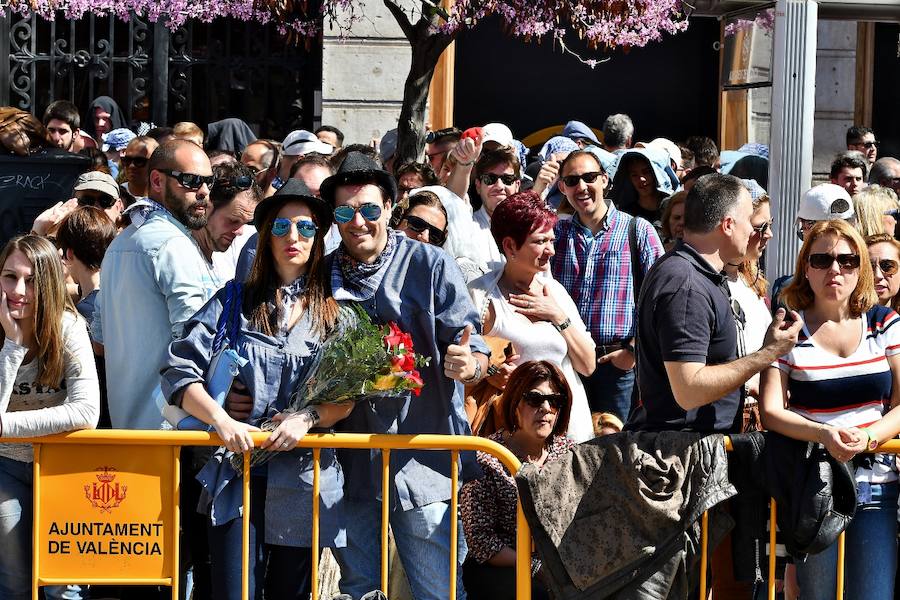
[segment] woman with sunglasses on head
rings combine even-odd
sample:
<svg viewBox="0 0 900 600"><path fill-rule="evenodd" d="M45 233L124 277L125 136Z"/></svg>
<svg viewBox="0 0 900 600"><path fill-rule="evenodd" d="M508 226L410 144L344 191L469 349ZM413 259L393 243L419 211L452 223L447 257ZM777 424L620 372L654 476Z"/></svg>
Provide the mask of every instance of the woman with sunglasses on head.
<svg viewBox="0 0 900 600"><path fill-rule="evenodd" d="M579 443L593 437L591 416L584 387L578 375L589 376L596 367L595 346L575 305L565 288L547 273L554 250L556 215L536 193L530 191L513 195L496 207L491 223L491 233L506 259L505 264L470 283L469 290L476 308L481 314L484 334L501 337L511 342L518 353L508 357L502 368L488 370L489 382L499 390L503 389L512 370L521 362L532 360L549 360L561 366L573 394L573 408L568 434Z"/></svg>
<svg viewBox="0 0 900 600"><path fill-rule="evenodd" d="M241 286L241 296L229 296L230 286L218 292L186 325L184 337L170 345L168 365L162 372L162 389L171 404L179 404L186 412L213 426L230 452L243 452L254 446L250 435L267 418L279 423L261 447L282 454L251 471L251 511L250 588L251 598L305 598L310 594L312 450L295 448L298 441L313 427L329 427L349 413L353 406L325 404L293 413L284 412L294 392L304 384L324 339L334 325L339 307L331 297L327 273L323 267L324 236L331 224L331 210L298 179L290 179L277 193L259 204L254 215L259 225L258 250L247 282ZM241 478L219 452L197 477L202 482L217 481L216 488L207 488L205 512L210 516L208 531L211 551L213 598L229 600L241 598ZM240 302L239 326L228 345L247 361L236 377L253 400L249 419L235 420L208 395L203 381L213 358L213 345L226 304ZM320 520L320 545L333 546L345 543L341 514L343 475L331 449L321 451L320 496L323 508Z"/></svg>
<svg viewBox="0 0 900 600"><path fill-rule="evenodd" d="M804 325L795 348L763 373L760 406L763 427L792 438L822 443L835 459L845 462L897 435L900 430L900 320L893 309L878 304L868 250L858 231L843 220L817 222L806 234L792 281L780 295L789 308L799 313ZM853 461L858 495L857 513L846 531L845 599L893 598L897 545L898 478L892 455L863 455ZM801 597L805 600L822 600L835 598L837 543L795 565ZM872 560L871 548L878 548L879 560Z"/></svg>
<svg viewBox="0 0 900 600"><path fill-rule="evenodd" d="M469 554L463 566L463 579L469 600L511 600L516 597L515 586L517 491L513 476L497 458L484 452L478 452L477 458L484 476L466 483L461 490L460 502L461 514ZM505 446L524 463L529 462L539 467L558 459L576 444L566 436L573 399L567 379L556 365L549 361L527 361L518 366L512 374L497 406L497 418L501 428L488 438ZM532 598L547 598L547 592L539 581L532 581ZM536 573L540 563L532 557L532 573Z"/></svg>
<svg viewBox="0 0 900 600"><path fill-rule="evenodd" d="M873 272L875 290L880 304L891 307L896 311L900 305L900 265L900 243L892 235L885 233L867 236L866 240Z"/></svg>
<svg viewBox="0 0 900 600"><path fill-rule="evenodd" d="M448 219L447 212L440 199L434 192L423 191L415 194L408 199L408 207L403 213L397 226L398 230L402 231L410 238L437 246L441 248L446 240L447 234Z"/></svg>
<svg viewBox="0 0 900 600"><path fill-rule="evenodd" d="M56 248L48 239L35 235L13 238L0 253L0 328L4 337L0 351L0 436L7 438L31 437L96 427L100 410L100 393L92 349L85 322L77 313L66 292L62 265ZM31 445L10 443L13 439L6 439L0 447L0 596L5 600L31 599L33 489L33 455ZM48 597L57 597L53 591L48 590Z"/></svg>
<svg viewBox="0 0 900 600"><path fill-rule="evenodd" d="M750 193L753 206L751 221L753 232L747 247L747 253L741 261L724 264L727 282L737 320L739 350L741 356L755 352L763 346L764 336L772 321L772 315L766 303L766 290L768 284L759 266L759 261L766 246L773 236L772 221L769 197L764 189L754 180L741 180ZM745 406L745 425L752 414L752 421L756 423L755 412L756 400L759 395L759 374L746 381L745 388L748 397Z"/></svg>

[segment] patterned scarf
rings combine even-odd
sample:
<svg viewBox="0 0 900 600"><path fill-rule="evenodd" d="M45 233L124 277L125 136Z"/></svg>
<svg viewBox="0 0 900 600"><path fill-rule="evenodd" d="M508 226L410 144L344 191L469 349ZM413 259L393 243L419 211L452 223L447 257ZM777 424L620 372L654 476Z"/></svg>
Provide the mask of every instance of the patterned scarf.
<svg viewBox="0 0 900 600"><path fill-rule="evenodd" d="M278 310L278 321L279 333L282 337L288 333L290 318L294 307L306 289L307 279L306 275L301 275L290 284L279 288L281 299L281 307L275 307L274 304L270 304L270 310Z"/></svg>
<svg viewBox="0 0 900 600"><path fill-rule="evenodd" d="M371 299L379 287L386 272L385 268L391 261L401 238L405 237L404 233L394 230L388 230L388 239L385 248L375 261L371 264L358 261L346 253L343 244L336 250L336 254L332 269L331 278L334 299L339 301L346 300L359 302Z"/></svg>
<svg viewBox="0 0 900 600"><path fill-rule="evenodd" d="M160 211L169 211L162 205L148 197L144 197L139 199L124 211L130 218L133 225L139 229L146 221L153 212Z"/></svg>

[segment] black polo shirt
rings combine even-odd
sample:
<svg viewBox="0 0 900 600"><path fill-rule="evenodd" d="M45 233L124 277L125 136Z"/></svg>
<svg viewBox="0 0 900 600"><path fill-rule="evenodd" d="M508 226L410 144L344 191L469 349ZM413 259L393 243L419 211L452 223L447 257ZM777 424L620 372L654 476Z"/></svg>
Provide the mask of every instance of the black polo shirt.
<svg viewBox="0 0 900 600"><path fill-rule="evenodd" d="M642 402L633 412L625 429L654 431L673 430L708 432L737 432L741 422L742 396L739 388L712 403L687 412L675 402L663 361L704 363L712 366L737 359L737 331L724 274L715 271L690 245L679 240L674 248L655 263L645 279L638 304L637 347L637 378Z"/></svg>

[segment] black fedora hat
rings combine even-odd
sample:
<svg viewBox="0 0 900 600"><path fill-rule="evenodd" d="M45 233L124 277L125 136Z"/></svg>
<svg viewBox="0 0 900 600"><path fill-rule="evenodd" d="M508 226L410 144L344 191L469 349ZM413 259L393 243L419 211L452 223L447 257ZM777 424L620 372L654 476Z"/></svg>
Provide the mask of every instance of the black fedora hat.
<svg viewBox="0 0 900 600"><path fill-rule="evenodd" d="M333 217L331 208L320 198L316 197L302 180L295 178L291 178L286 181L282 187L271 196L262 200L257 206L254 213L254 220L258 228L267 219L270 214L277 211L288 202L299 201L307 204L316 217L318 227L325 232L331 226Z"/></svg>
<svg viewBox="0 0 900 600"><path fill-rule="evenodd" d="M336 188L341 185L371 183L380 187L387 193L392 204L396 201L397 193L397 185L393 176L386 171L380 168L372 158L360 152L349 152L336 174L323 181L320 187L322 198L333 207Z"/></svg>

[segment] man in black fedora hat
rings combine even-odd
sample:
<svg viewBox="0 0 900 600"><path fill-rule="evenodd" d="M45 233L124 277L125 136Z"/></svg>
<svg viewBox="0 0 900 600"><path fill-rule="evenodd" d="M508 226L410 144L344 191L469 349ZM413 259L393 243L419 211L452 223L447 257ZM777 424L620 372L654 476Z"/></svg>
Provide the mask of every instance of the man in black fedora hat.
<svg viewBox="0 0 900 600"><path fill-rule="evenodd" d="M463 406L462 384L478 381L486 370L489 350L477 333L481 322L468 294L464 279L453 259L438 248L409 239L402 233L389 229L388 222L398 189L394 178L363 154L350 152L337 173L321 183L322 198L332 206L342 243L329 258L334 299L359 303L378 323L393 321L412 336L416 352L431 357L431 364L419 370L425 383L420 396L405 395L357 405L351 415L338 426L341 431L352 432L411 434L470 434ZM451 494L449 462L446 454L426 451L395 451L391 453L391 525L413 594L418 600L447 598L451 528L449 505ZM346 451L340 454L346 482L347 547L334 551L341 568L341 591L357 598L380 586L379 540L381 505L381 453L374 451ZM475 472L474 456L463 459L463 479ZM465 558L465 543L460 531L459 564ZM458 598L465 598L458 569Z"/></svg>

